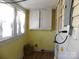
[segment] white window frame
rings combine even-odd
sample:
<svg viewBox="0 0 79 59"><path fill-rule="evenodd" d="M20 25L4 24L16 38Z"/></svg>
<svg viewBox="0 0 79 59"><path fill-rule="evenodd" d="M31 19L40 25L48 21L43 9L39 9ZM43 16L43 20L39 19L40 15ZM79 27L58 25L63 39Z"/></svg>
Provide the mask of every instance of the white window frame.
<svg viewBox="0 0 79 59"><path fill-rule="evenodd" d="M20 10L24 12L24 10L20 9L21 8L17 9L15 6L8 4L13 7L11 8L14 8L14 20L13 21L14 25L13 23L14 28L13 26L12 36L5 37L1 37L0 39L0 43L1 42L13 39L14 38L22 36L25 32L25 24L24 27L24 33L21 33L17 34L17 25L16 27L17 23L16 22L17 18L16 20L17 12L19 10ZM25 19L24 18L24 20L25 20Z"/></svg>

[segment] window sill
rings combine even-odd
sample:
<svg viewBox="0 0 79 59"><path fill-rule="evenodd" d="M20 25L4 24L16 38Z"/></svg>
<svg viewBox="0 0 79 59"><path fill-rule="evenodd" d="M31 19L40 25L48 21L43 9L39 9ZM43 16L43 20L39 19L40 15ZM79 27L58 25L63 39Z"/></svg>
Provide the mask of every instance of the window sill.
<svg viewBox="0 0 79 59"><path fill-rule="evenodd" d="M23 37L25 33L11 37L8 37L0 39L0 45L1 45L11 42L15 40L17 40L22 37Z"/></svg>

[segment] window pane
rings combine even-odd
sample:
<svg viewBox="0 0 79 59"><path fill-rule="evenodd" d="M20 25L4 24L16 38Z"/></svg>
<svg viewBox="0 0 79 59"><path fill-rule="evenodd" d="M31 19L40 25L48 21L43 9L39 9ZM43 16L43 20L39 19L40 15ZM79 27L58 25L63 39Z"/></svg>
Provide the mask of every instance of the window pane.
<svg viewBox="0 0 79 59"><path fill-rule="evenodd" d="M40 11L38 10L30 10L30 18L29 25L29 29L39 29L39 23Z"/></svg>
<svg viewBox="0 0 79 59"><path fill-rule="evenodd" d="M2 37L5 37L12 36L12 28L14 17L14 8L11 7L11 6L4 4L0 4L0 21L2 25Z"/></svg>
<svg viewBox="0 0 79 59"><path fill-rule="evenodd" d="M25 23L25 14L22 12L20 12L20 17L21 29L21 33L24 33L25 27L24 29L25 25L24 27Z"/></svg>
<svg viewBox="0 0 79 59"><path fill-rule="evenodd" d="M20 33L24 33L25 29L24 27L25 23L25 15L23 11L17 11L17 34Z"/></svg>

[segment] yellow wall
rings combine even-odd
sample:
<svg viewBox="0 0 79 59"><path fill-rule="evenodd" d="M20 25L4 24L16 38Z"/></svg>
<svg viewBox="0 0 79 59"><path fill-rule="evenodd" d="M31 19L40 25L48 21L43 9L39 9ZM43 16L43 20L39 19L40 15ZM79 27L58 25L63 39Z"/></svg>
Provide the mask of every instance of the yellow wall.
<svg viewBox="0 0 79 59"><path fill-rule="evenodd" d="M26 43L30 43L34 45L34 44L38 44L38 48L48 49L48 50L53 50L54 46L53 40L54 40L54 34L55 34L55 10L54 9L52 13L53 15L52 15L52 20L54 20L52 21L53 24L52 24L52 30L49 31L44 31L44 30L43 31L42 30L34 30L34 31L31 31L29 30L29 11L28 10L26 11L26 19L27 21L26 21L26 31L25 34L23 36L21 36L15 39L15 40L9 40L9 41L6 41L2 43L2 44L0 43L0 59L21 59L22 56L23 56L23 52L22 51L24 44L26 44ZM16 40L17 39L17 40Z"/></svg>
<svg viewBox="0 0 79 59"><path fill-rule="evenodd" d="M52 30L44 31L46 30L29 30L28 35L29 43L34 45L37 44L38 44L38 49L45 49L51 51L52 51L54 47L54 42L53 44L54 39L55 29L55 10L53 10L52 13Z"/></svg>
<svg viewBox="0 0 79 59"><path fill-rule="evenodd" d="M3 42L2 45L0 42L0 59L21 59L21 58L23 55L22 49L23 49L24 44L26 44L27 40L27 35L28 37L27 33L28 35L28 31L27 29L24 35L17 38L17 36L15 40L11 40ZM29 14L27 9L26 14L26 18L28 21L29 15L28 17ZM27 28L27 20L26 22L26 30ZM16 39L17 39L17 40L16 41Z"/></svg>

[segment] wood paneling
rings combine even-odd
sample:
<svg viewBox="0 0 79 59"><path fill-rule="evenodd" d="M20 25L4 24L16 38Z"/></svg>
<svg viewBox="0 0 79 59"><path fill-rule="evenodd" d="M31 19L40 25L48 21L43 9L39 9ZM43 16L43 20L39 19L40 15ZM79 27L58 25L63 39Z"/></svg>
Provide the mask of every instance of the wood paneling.
<svg viewBox="0 0 79 59"><path fill-rule="evenodd" d="M79 5L79 0L73 0L73 7L77 5L78 3Z"/></svg>
<svg viewBox="0 0 79 59"><path fill-rule="evenodd" d="M73 7L72 5L73 9L72 14L73 12L72 17L72 26L75 27L79 27L79 0L73 0Z"/></svg>
<svg viewBox="0 0 79 59"><path fill-rule="evenodd" d="M57 19L56 17L57 20L57 24L56 22L57 26L56 28L58 32L62 27L63 29L64 24L64 20L65 8L65 0L59 0L59 2L57 6L57 12L56 10L57 15L56 13Z"/></svg>
<svg viewBox="0 0 79 59"><path fill-rule="evenodd" d="M79 5L75 6L73 9L73 13L72 17L79 15Z"/></svg>

